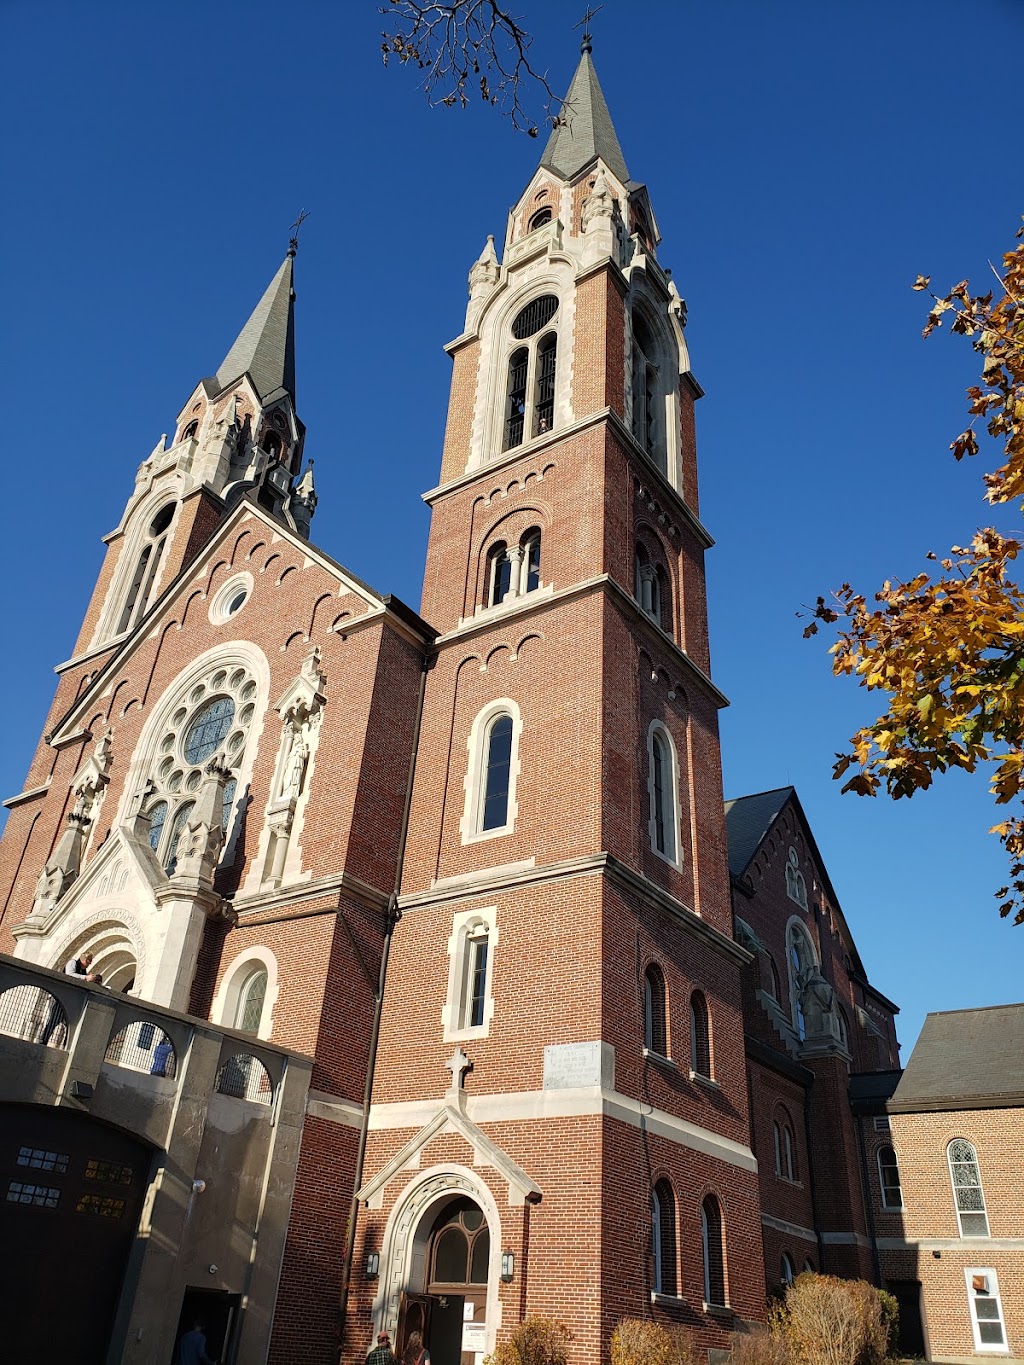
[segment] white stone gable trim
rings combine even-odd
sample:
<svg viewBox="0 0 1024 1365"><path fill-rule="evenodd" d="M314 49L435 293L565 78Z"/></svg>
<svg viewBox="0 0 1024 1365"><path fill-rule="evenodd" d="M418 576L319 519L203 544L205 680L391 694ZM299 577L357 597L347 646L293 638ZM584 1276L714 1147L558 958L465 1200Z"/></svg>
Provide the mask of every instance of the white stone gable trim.
<svg viewBox="0 0 1024 1365"><path fill-rule="evenodd" d="M365 1183L357 1193L357 1198L371 1208L381 1208L385 1189L392 1179L404 1169L417 1169L420 1164L420 1155L432 1138L443 1132L456 1132L472 1147L474 1167L492 1167L506 1180L508 1187L508 1203L514 1205L540 1201L542 1190L515 1162L472 1121L446 1101L434 1115L371 1180Z"/></svg>

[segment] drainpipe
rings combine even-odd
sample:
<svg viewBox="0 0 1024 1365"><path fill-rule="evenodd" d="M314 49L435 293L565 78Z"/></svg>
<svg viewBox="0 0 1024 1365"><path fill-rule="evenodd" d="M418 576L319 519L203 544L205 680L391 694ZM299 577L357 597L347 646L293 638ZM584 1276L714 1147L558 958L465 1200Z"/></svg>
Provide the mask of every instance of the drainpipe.
<svg viewBox="0 0 1024 1365"><path fill-rule="evenodd" d="M863 1132L864 1115L856 1115L855 1121L863 1187L865 1208L869 1234L871 1240L872 1260L876 1286L882 1287L883 1283L873 1207L873 1197Z"/></svg>
<svg viewBox="0 0 1024 1365"><path fill-rule="evenodd" d="M369 1048L369 1054L363 1100L363 1117L360 1129L339 1300L340 1335L339 1340L339 1362L344 1348L346 1319L356 1235L359 1204L357 1193L363 1182L363 1172L367 1142L370 1107L377 1055L386 977L393 932L402 915L398 904L410 818L412 796L420 734L427 673L435 660L426 658L422 665L412 750L402 818L394 887L387 907L384 937Z"/></svg>
<svg viewBox="0 0 1024 1365"><path fill-rule="evenodd" d="M805 1090L803 1107L809 1190L813 1223L816 1237L819 1273L826 1273L825 1260L825 1247L818 1209L816 1182L814 1167L810 1110L811 1086Z"/></svg>

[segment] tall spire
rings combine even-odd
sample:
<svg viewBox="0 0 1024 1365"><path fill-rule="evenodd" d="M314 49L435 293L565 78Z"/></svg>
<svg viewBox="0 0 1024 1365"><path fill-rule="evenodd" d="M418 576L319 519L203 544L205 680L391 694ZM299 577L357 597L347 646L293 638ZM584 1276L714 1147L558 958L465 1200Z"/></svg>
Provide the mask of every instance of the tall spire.
<svg viewBox="0 0 1024 1365"><path fill-rule="evenodd" d="M623 155L592 59L590 37L588 32L583 40L580 62L567 96L561 122L552 130L540 164L566 179L571 179L597 156L601 157L615 176L624 183L629 179Z"/></svg>
<svg viewBox="0 0 1024 1365"><path fill-rule="evenodd" d="M291 247L285 259L216 373L217 384L222 390L243 374L249 373L263 403L284 390L295 400L293 252Z"/></svg>

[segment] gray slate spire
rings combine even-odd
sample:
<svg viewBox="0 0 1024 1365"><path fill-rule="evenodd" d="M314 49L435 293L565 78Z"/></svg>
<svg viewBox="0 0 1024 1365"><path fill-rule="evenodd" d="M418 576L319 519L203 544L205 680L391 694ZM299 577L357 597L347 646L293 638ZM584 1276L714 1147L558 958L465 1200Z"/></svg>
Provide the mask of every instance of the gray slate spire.
<svg viewBox="0 0 1024 1365"><path fill-rule="evenodd" d="M572 178L597 156L601 157L613 173L625 184L629 178L623 155L590 53L589 41L585 38L580 63L566 98L565 123L553 128L540 163L566 179Z"/></svg>
<svg viewBox="0 0 1024 1365"><path fill-rule="evenodd" d="M295 398L293 253L290 251L216 373L216 381L221 390L248 371L261 398L264 402L283 390Z"/></svg>

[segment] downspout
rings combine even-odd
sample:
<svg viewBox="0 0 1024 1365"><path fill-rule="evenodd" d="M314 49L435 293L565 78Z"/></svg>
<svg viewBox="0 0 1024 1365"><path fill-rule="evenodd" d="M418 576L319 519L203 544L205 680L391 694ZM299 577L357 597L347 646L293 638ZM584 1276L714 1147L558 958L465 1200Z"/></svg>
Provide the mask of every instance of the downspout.
<svg viewBox="0 0 1024 1365"><path fill-rule="evenodd" d="M363 1117L359 1135L348 1229L339 1298L339 1362L344 1348L346 1319L356 1235L359 1203L357 1193L363 1182L363 1172L368 1135L370 1107L377 1055L386 977L393 931L402 916L398 904L411 811L411 803L419 743L427 673L434 659L425 659L422 665L413 741L400 834L394 887L387 906L383 944L370 1040L368 1061L363 1100Z"/></svg>
<svg viewBox="0 0 1024 1365"><path fill-rule="evenodd" d="M812 1141L812 1132L810 1118L810 1086L805 1092L803 1111L807 1155L808 1183L813 1223L817 1243L819 1273L825 1273L825 1246L819 1218Z"/></svg>
<svg viewBox="0 0 1024 1365"><path fill-rule="evenodd" d="M863 1132L863 1115L855 1115L855 1123L863 1186L866 1217L871 1242L872 1260L876 1286L882 1287L883 1283L873 1206L873 1200Z"/></svg>

